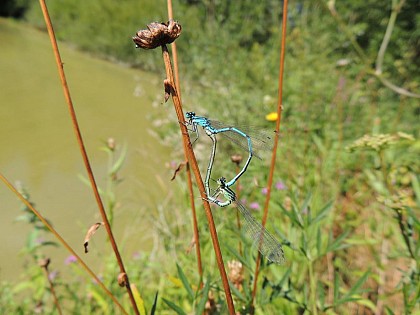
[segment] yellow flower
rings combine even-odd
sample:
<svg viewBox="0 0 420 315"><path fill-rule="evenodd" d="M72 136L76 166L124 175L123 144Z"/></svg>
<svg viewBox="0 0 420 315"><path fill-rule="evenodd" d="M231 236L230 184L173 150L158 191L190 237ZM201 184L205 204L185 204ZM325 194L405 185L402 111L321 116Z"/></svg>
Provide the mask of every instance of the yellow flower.
<svg viewBox="0 0 420 315"><path fill-rule="evenodd" d="M276 121L278 119L278 115L277 112L272 112L268 114L265 117L267 121Z"/></svg>

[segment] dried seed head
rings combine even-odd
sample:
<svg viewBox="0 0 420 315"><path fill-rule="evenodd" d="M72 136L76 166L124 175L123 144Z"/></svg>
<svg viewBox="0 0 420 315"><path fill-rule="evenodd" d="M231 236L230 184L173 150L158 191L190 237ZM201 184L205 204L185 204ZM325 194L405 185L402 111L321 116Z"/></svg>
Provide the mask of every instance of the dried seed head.
<svg viewBox="0 0 420 315"><path fill-rule="evenodd" d="M228 262L228 277L231 283L239 290L241 290L244 279L243 275L244 269L242 263L238 261L234 260Z"/></svg>
<svg viewBox="0 0 420 315"><path fill-rule="evenodd" d="M238 154L235 154L231 156L231 160L234 164L235 163L239 165L242 161L243 159L242 155Z"/></svg>
<svg viewBox="0 0 420 315"><path fill-rule="evenodd" d="M118 276L118 283L120 287L124 287L126 286L128 282L127 281L127 277L126 273L120 273Z"/></svg>
<svg viewBox="0 0 420 315"><path fill-rule="evenodd" d="M172 43L175 39L179 37L182 29L180 24L174 20L170 20L166 23L153 22L147 25L147 29L143 30L139 30L133 38L137 48L149 49L153 49L163 45Z"/></svg>
<svg viewBox="0 0 420 315"><path fill-rule="evenodd" d="M216 300L212 291L209 291L208 296L208 300L206 301L204 314L208 315L211 314L215 314L220 306L221 305L216 304Z"/></svg>
<svg viewBox="0 0 420 315"><path fill-rule="evenodd" d="M50 264L50 258L46 258L44 259L40 259L38 262L39 266L42 268L43 268L47 269L49 264Z"/></svg>
<svg viewBox="0 0 420 315"><path fill-rule="evenodd" d="M283 202L283 206L287 211L291 211L292 209L292 201L290 197L285 197L284 201Z"/></svg>
<svg viewBox="0 0 420 315"><path fill-rule="evenodd" d="M107 139L107 147L112 151L114 151L116 146L116 142L114 138L111 137Z"/></svg>

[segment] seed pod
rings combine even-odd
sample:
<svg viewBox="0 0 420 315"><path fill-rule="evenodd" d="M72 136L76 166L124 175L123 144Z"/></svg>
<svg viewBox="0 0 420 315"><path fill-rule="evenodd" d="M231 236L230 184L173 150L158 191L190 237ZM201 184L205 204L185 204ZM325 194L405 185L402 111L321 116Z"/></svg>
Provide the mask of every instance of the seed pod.
<svg viewBox="0 0 420 315"><path fill-rule="evenodd" d="M133 38L132 38L136 45L136 48L151 49L171 43L178 38L182 30L181 25L177 22L171 19L166 23L153 22L147 25L147 29L143 30L139 30Z"/></svg>
<svg viewBox="0 0 420 315"><path fill-rule="evenodd" d="M126 273L120 273L118 276L118 283L120 287L125 287L127 284L127 277Z"/></svg>

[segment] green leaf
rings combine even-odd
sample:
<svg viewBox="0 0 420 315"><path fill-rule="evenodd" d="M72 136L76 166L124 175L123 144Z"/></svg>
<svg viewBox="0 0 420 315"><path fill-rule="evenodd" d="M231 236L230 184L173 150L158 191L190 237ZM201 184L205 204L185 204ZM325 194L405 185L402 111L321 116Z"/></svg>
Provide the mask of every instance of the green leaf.
<svg viewBox="0 0 420 315"><path fill-rule="evenodd" d="M31 231L30 232L28 236L27 241L27 242L26 246L30 249L31 249L35 248L39 246L39 242L38 244L37 240L39 236L39 231L35 229Z"/></svg>
<svg viewBox="0 0 420 315"><path fill-rule="evenodd" d="M229 285L234 295L235 296L240 300L244 302L246 302L246 297L232 284L229 280Z"/></svg>
<svg viewBox="0 0 420 315"><path fill-rule="evenodd" d="M322 245L321 230L319 226L318 225L317 232L316 245L317 251L317 255L320 256L321 256L321 249L322 251L321 246Z"/></svg>
<svg viewBox="0 0 420 315"><path fill-rule="evenodd" d="M245 258L246 257L241 256L238 251L231 246L227 245L225 245L226 249L239 261L246 267L250 270L252 270L252 266L250 264ZM244 242L243 244L245 244Z"/></svg>
<svg viewBox="0 0 420 315"><path fill-rule="evenodd" d="M199 303L198 302L197 308L195 313L199 315L203 314L207 300L208 300L208 295L210 288L210 279L207 279L207 280L203 289L202 290L202 296Z"/></svg>
<svg viewBox="0 0 420 315"><path fill-rule="evenodd" d="M157 291L155 296L153 306L152 304L151 313L149 314L153 315L155 314L157 305L158 295L158 291Z"/></svg>
<svg viewBox="0 0 420 315"><path fill-rule="evenodd" d="M312 134L312 139L315 144L320 152L325 155L326 151L326 147L322 144L321 138L316 135L317 134Z"/></svg>
<svg viewBox="0 0 420 315"><path fill-rule="evenodd" d="M120 170L126 158L127 149L127 145L125 143L122 149L121 153L118 159L114 164L110 170L109 169L109 173L110 175L115 174Z"/></svg>
<svg viewBox="0 0 420 315"><path fill-rule="evenodd" d="M351 237L353 238L348 238L346 239L346 243L350 245L368 245L372 246L373 245L378 244L382 241L376 239L370 238L367 239L363 237L356 238L358 237Z"/></svg>
<svg viewBox="0 0 420 315"><path fill-rule="evenodd" d="M285 283L286 283L286 280L287 282L289 278L292 271L292 267L289 267L286 271L282 278L278 284L277 286L283 288Z"/></svg>
<svg viewBox="0 0 420 315"><path fill-rule="evenodd" d="M320 210L314 218L312 222L312 224L318 223L319 222L327 216L330 210L331 210L334 203L333 201L330 201Z"/></svg>
<svg viewBox="0 0 420 315"><path fill-rule="evenodd" d="M360 288L366 281L371 272L368 270L361 276L354 286L352 286L348 292L344 295L342 296L338 302L338 304L342 304L343 303L358 300L362 298L360 297L352 297L357 294Z"/></svg>
<svg viewBox="0 0 420 315"><path fill-rule="evenodd" d="M46 242L42 242L41 245L44 246L48 246L59 247L59 244L57 242L51 241L44 241Z"/></svg>
<svg viewBox="0 0 420 315"><path fill-rule="evenodd" d="M307 212L305 224L307 226L311 224L311 210L309 205L311 201L312 197L312 195L310 192L305 199L300 209L299 213L299 217L301 218L301 214ZM302 221L303 223L303 218Z"/></svg>
<svg viewBox="0 0 420 315"><path fill-rule="evenodd" d="M178 314L181 315L188 315L182 310L183 309L172 302L168 300L167 300L164 298L161 299L165 302L163 303L165 303Z"/></svg>
<svg viewBox="0 0 420 315"><path fill-rule="evenodd" d="M300 249L302 253L303 253L305 257L309 258L308 248L307 237L306 239L306 234L304 234L301 238L301 245Z"/></svg>
<svg viewBox="0 0 420 315"><path fill-rule="evenodd" d="M415 193L416 198L418 206L419 204L420 206L420 184L417 176L413 175L412 178L412 186L413 190Z"/></svg>
<svg viewBox="0 0 420 315"><path fill-rule="evenodd" d="M144 301L141 296L135 284L131 283L130 286L131 290L133 294L134 299L138 309L141 315L146 315L145 304L144 306Z"/></svg>
<svg viewBox="0 0 420 315"><path fill-rule="evenodd" d="M386 315L395 315L395 313L387 306L385 306Z"/></svg>
<svg viewBox="0 0 420 315"><path fill-rule="evenodd" d="M190 285L187 278L184 273L181 267L177 264L176 264L178 272L178 274L186 290L191 301L194 300L194 293L191 286Z"/></svg>
<svg viewBox="0 0 420 315"><path fill-rule="evenodd" d="M339 275L337 271L335 271L334 274L334 284L333 293L334 297L333 302L335 304L337 304L339 297L339 290L340 286L339 281Z"/></svg>
<svg viewBox="0 0 420 315"><path fill-rule="evenodd" d="M329 243L327 247L326 252L327 253L331 251L334 251L345 248L351 246L347 244L342 244L342 243L349 233L349 231L346 231L341 234L331 243L330 244L331 239L329 239Z"/></svg>
<svg viewBox="0 0 420 315"><path fill-rule="evenodd" d="M303 225L297 216L297 211L296 213L295 208L296 207L292 206L293 210L291 211L286 210L281 204L280 207L285 215L289 218L292 222L293 223L301 227L302 229Z"/></svg>
<svg viewBox="0 0 420 315"><path fill-rule="evenodd" d="M302 228L305 226L304 221L301 214L298 209L294 204L292 207L293 218L293 222L297 223L298 226Z"/></svg>
<svg viewBox="0 0 420 315"><path fill-rule="evenodd" d="M376 305L370 300L368 299L362 298L356 301L357 304L362 305L370 309L371 309L371 310L374 314L376 310Z"/></svg>
<svg viewBox="0 0 420 315"><path fill-rule="evenodd" d="M419 229L420 227L420 221L414 212L411 207L405 207L406 211L407 209L407 214L408 212L410 219L411 217L413 221L417 227L415 228Z"/></svg>
<svg viewBox="0 0 420 315"><path fill-rule="evenodd" d="M243 288L243 294L245 295L246 299L246 300L250 300L251 296L252 292L251 294L251 289L252 289L251 285L244 285Z"/></svg>
<svg viewBox="0 0 420 315"><path fill-rule="evenodd" d="M323 287L323 284L320 280L317 285L318 295L318 300L321 307L323 310L325 307L325 291Z"/></svg>
<svg viewBox="0 0 420 315"><path fill-rule="evenodd" d="M100 307L102 310L102 312L100 313L107 314L109 313L109 304L107 300L94 288L89 290L92 297Z"/></svg>

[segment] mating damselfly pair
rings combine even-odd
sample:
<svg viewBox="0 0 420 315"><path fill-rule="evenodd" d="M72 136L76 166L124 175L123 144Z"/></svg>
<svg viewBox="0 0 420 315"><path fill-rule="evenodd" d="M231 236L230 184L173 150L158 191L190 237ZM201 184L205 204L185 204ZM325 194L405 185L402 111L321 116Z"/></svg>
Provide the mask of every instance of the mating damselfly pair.
<svg viewBox="0 0 420 315"><path fill-rule="evenodd" d="M208 200L221 207L227 206L231 204L235 205L244 220L244 229L245 233L252 241L253 245L257 247L261 254L267 258L271 262L279 264L284 263L285 259L282 246L268 231L265 227L255 219L247 208L243 204L238 201L235 193L230 187L235 184L240 177L245 173L253 157L260 158L258 154L260 150L272 150L273 137L266 133L242 127L239 128L200 116L198 116L193 112L186 112L186 125L189 130L195 133L196 137L195 142L199 137L198 126L201 126L213 144L207 169L205 180L205 189ZM215 193L211 193L210 184L211 174L216 153L217 140L216 135L220 135L219 134L233 142L248 152L248 157L242 169L228 182L223 176L217 181L218 185ZM223 196L226 201L219 201L218 196Z"/></svg>

